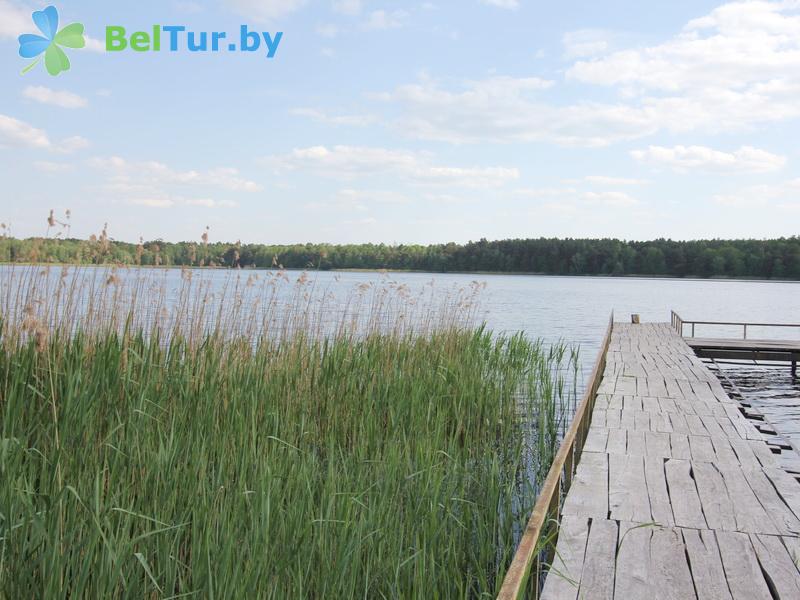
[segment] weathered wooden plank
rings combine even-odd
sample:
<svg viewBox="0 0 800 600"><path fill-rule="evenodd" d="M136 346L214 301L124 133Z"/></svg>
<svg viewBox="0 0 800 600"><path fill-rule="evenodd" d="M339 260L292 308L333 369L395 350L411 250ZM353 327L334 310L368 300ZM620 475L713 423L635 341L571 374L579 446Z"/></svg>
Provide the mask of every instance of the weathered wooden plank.
<svg viewBox="0 0 800 600"><path fill-rule="evenodd" d="M748 469L743 471L745 478L762 506L781 534L800 534L800 522L791 509L779 494L761 469Z"/></svg>
<svg viewBox="0 0 800 600"><path fill-rule="evenodd" d="M736 532L717 531L716 535L729 589L734 600L773 600L767 584L764 578L754 549L747 534Z"/></svg>
<svg viewBox="0 0 800 600"><path fill-rule="evenodd" d="M650 431L650 413L642 410L633 410L634 416L634 429L638 431ZM657 417L661 415L653 415Z"/></svg>
<svg viewBox="0 0 800 600"><path fill-rule="evenodd" d="M627 443L626 454L643 456L646 454L645 437L645 431L627 431Z"/></svg>
<svg viewBox="0 0 800 600"><path fill-rule="evenodd" d="M728 438L710 438L713 445L714 452L716 456L716 462L721 465L726 465L733 466L740 465L738 458L732 447Z"/></svg>
<svg viewBox="0 0 800 600"><path fill-rule="evenodd" d="M665 463L666 478L675 522L679 527L706 528L707 525L702 513L701 504L694 481L691 476L691 467L690 462L673 459L668 459Z"/></svg>
<svg viewBox="0 0 800 600"><path fill-rule="evenodd" d="M603 427L597 427L593 424L588 433L583 447L583 451L588 452L605 453L608 437L608 430Z"/></svg>
<svg viewBox="0 0 800 600"><path fill-rule="evenodd" d="M716 459L716 454L710 438L705 436L689 435L689 442L693 462L714 462Z"/></svg>
<svg viewBox="0 0 800 600"><path fill-rule="evenodd" d="M778 465L774 455L763 441L757 440L749 440L747 443L755 455L762 466L767 467L773 467Z"/></svg>
<svg viewBox="0 0 800 600"><path fill-rule="evenodd" d="M621 376L616 379L614 389L614 394L631 395L636 395L637 391L636 382L636 378Z"/></svg>
<svg viewBox="0 0 800 600"><path fill-rule="evenodd" d="M624 407L624 397L621 395L613 395L609 397L608 408L610 410L622 410Z"/></svg>
<svg viewBox="0 0 800 600"><path fill-rule="evenodd" d="M689 434L689 429L684 413L680 412L674 413L665 413L668 417L673 432L683 434Z"/></svg>
<svg viewBox="0 0 800 600"><path fill-rule="evenodd" d="M599 453L583 452L580 460L569 492L564 502L562 514L589 517L606 518L608 514L608 455Z"/></svg>
<svg viewBox="0 0 800 600"><path fill-rule="evenodd" d="M661 397L657 399L660 410L658 411L654 411L652 412L674 413L679 412L674 399L670 397Z"/></svg>
<svg viewBox="0 0 800 600"><path fill-rule="evenodd" d="M623 409L620 413L620 428L622 429L631 430L635 429L635 411L627 410Z"/></svg>
<svg viewBox="0 0 800 600"><path fill-rule="evenodd" d="M761 465L761 464L750 446L748 441L744 439L735 439L731 438L728 441L736 454L739 463L744 466L750 466L757 467Z"/></svg>
<svg viewBox="0 0 800 600"><path fill-rule="evenodd" d="M653 521L658 524L664 526L673 526L675 522L669 496L667 489L664 459L649 456L645 458L645 475L650 504L650 508Z"/></svg>
<svg viewBox="0 0 800 600"><path fill-rule="evenodd" d="M642 405L641 409L649 413L659 413L663 412L659 400L655 397L648 396L641 398Z"/></svg>
<svg viewBox="0 0 800 600"><path fill-rule="evenodd" d="M665 385L667 392L667 397L673 398L681 395L681 391L675 379L667 378L665 380Z"/></svg>
<svg viewBox="0 0 800 600"><path fill-rule="evenodd" d="M604 519L591 519L590 527L580 585L578 593L578 598L590 598L601 600L613 598L614 585L616 566L616 551L618 536L618 526L616 522Z"/></svg>
<svg viewBox="0 0 800 600"><path fill-rule="evenodd" d="M742 439L749 439L750 429L753 427L748 424L739 410L735 407L731 405L725 405L724 409L732 425Z"/></svg>
<svg viewBox="0 0 800 600"><path fill-rule="evenodd" d="M644 436L647 455L666 458L672 458L670 443L670 434L659 432L645 432Z"/></svg>
<svg viewBox="0 0 800 600"><path fill-rule="evenodd" d="M763 468L763 472L772 484L784 503L790 508L795 516L800 518L800 483L781 469L777 467Z"/></svg>
<svg viewBox="0 0 800 600"><path fill-rule="evenodd" d="M704 426L711 436L724 437L728 437L727 435L720 426L718 421L716 417L710 416L701 416L700 418Z"/></svg>
<svg viewBox="0 0 800 600"><path fill-rule="evenodd" d="M650 431L669 433L673 432L673 428L668 414L664 413L654 413L650 415Z"/></svg>
<svg viewBox="0 0 800 600"><path fill-rule="evenodd" d="M589 521L587 517L564 516L561 521L558 533L557 547L541 596L542 600L561 600L576 599L582 572L589 529Z"/></svg>
<svg viewBox="0 0 800 600"><path fill-rule="evenodd" d="M619 527L619 533L618 552L616 562L616 575L614 595L615 600L628 600L634 598L648 598L652 592L651 561L650 545L652 533L652 526L625 522L620 522Z"/></svg>
<svg viewBox="0 0 800 600"><path fill-rule="evenodd" d="M594 411L603 410L609 410L609 400L610 396L606 394L596 394L595 398L594 407Z"/></svg>
<svg viewBox="0 0 800 600"><path fill-rule="evenodd" d="M644 455L626 454L628 455L609 455L609 515L611 519L622 521L647 522L651 520L650 503L644 469Z"/></svg>
<svg viewBox="0 0 800 600"><path fill-rule="evenodd" d="M789 555L793 562L796 566L800 565L800 538L796 537L782 536L780 538L786 548Z"/></svg>
<svg viewBox="0 0 800 600"><path fill-rule="evenodd" d="M731 598L715 535L712 531L704 530L683 529L682 533L686 550L689 560L692 578L698 600L727 600Z"/></svg>
<svg viewBox="0 0 800 600"><path fill-rule="evenodd" d="M736 522L734 510L722 475L713 463L706 462L696 463L692 462L692 466L704 516L710 529L719 529L731 531L736 531Z"/></svg>
<svg viewBox="0 0 800 600"><path fill-rule="evenodd" d="M642 397L640 396L624 396L624 407L626 410L639 411L643 410Z"/></svg>
<svg viewBox="0 0 800 600"><path fill-rule="evenodd" d="M676 459L689 460L691 459L691 455L688 436L682 434L674 433L670 435L670 447L671 457Z"/></svg>
<svg viewBox="0 0 800 600"><path fill-rule="evenodd" d="M696 598L693 586L682 535L678 529L668 528L653 528L651 536L651 552L652 586L654 597L660 600L683 600Z"/></svg>
<svg viewBox="0 0 800 600"><path fill-rule="evenodd" d="M607 453L612 454L625 454L627 451L627 431L620 429L608 429Z"/></svg>
<svg viewBox="0 0 800 600"><path fill-rule="evenodd" d="M778 534L779 532L765 511L739 468L719 467L733 505L736 522L736 529L741 532Z"/></svg>
<svg viewBox="0 0 800 600"><path fill-rule="evenodd" d="M776 593L778 598L800 598L800 573L796 565L780 538L773 536L750 534L750 540L754 547L761 567L765 574L770 589Z"/></svg>
<svg viewBox="0 0 800 600"><path fill-rule="evenodd" d="M705 436L709 435L708 432L703 423L700 416L694 415L685 415L686 422L689 429L689 433L692 435L696 435Z"/></svg>

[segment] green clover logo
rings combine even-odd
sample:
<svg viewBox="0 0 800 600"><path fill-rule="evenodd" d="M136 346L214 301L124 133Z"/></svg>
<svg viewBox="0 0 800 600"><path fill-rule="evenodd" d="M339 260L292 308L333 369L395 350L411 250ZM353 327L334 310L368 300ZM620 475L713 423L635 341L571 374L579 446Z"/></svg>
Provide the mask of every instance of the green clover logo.
<svg viewBox="0 0 800 600"><path fill-rule="evenodd" d="M36 59L21 72L25 74L40 62L42 53L44 53L45 65L48 72L51 76L56 76L62 72L70 69L70 61L60 46L71 48L85 48L84 29L83 23L71 23L58 32L58 25L59 19L57 9L53 6L49 6L41 11L32 12L33 21L43 35L29 34L24 34L18 37L20 46L19 51L20 57Z"/></svg>

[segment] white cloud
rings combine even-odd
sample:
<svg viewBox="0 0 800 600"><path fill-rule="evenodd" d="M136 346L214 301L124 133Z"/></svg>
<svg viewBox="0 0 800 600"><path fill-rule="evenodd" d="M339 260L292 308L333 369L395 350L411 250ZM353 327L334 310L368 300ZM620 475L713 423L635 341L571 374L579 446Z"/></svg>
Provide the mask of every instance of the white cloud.
<svg viewBox="0 0 800 600"><path fill-rule="evenodd" d="M362 0L334 0L332 4L333 11L348 15L357 15L361 13L364 4Z"/></svg>
<svg viewBox="0 0 800 600"><path fill-rule="evenodd" d="M367 20L363 23L362 27L366 30L383 30L401 27L405 19L409 14L403 10L387 11L382 9L371 12Z"/></svg>
<svg viewBox="0 0 800 600"><path fill-rule="evenodd" d="M198 14L205 11L207 8L196 2L189 0L181 0L176 2L175 3L175 9L183 13L190 14Z"/></svg>
<svg viewBox="0 0 800 600"><path fill-rule="evenodd" d="M478 188L496 187L519 178L519 169L503 167L454 167L431 164L430 157L426 154L372 147L336 146L329 149L323 145L301 149L296 149L287 155L267 157L264 162L280 170L301 170L332 178L350 180L374 176L392 175L405 182L417 185L442 185Z"/></svg>
<svg viewBox="0 0 800 600"><path fill-rule="evenodd" d="M185 198L181 196L175 196L164 194L145 197L137 197L129 198L124 200L125 204L155 208L171 208L177 206L197 207L208 208L218 208L235 207L239 205L231 201L219 201L207 198Z"/></svg>
<svg viewBox="0 0 800 600"><path fill-rule="evenodd" d="M795 211L800 208L800 177L775 184L765 184L747 187L732 193L715 195L712 201L722 206L733 208L769 206L781 209Z"/></svg>
<svg viewBox="0 0 800 600"><path fill-rule="evenodd" d="M344 201L362 204L403 204L408 203L410 199L406 195L396 191L382 190L372 190L347 188L340 190L337 194L337 199Z"/></svg>
<svg viewBox="0 0 800 600"><path fill-rule="evenodd" d="M564 47L564 56L569 59L595 56L607 52L609 48L609 41L610 34L604 30L590 29L583 29L565 33L562 37L562 43Z"/></svg>
<svg viewBox="0 0 800 600"><path fill-rule="evenodd" d="M31 10L6 0L0 0L0 39L12 39L16 40L18 36L28 31L32 32L35 28L31 19Z"/></svg>
<svg viewBox="0 0 800 600"><path fill-rule="evenodd" d="M706 130L714 132L746 129L754 124L779 121L800 115L800 103L795 102L800 88L800 5L797 1L774 2L754 1L727 3L703 17L691 21L673 38L659 45L615 52L601 58L576 62L567 72L567 78L585 83L617 87L629 97L637 99L641 108L650 112L654 124L673 131Z"/></svg>
<svg viewBox="0 0 800 600"><path fill-rule="evenodd" d="M83 108L88 106L88 99L68 91L56 91L44 86L27 86L23 91L23 96L37 102L71 109L78 108Z"/></svg>
<svg viewBox="0 0 800 600"><path fill-rule="evenodd" d="M52 146L51 150L58 153L67 154L89 147L90 143L87 139L81 136L73 136L63 140L59 143Z"/></svg>
<svg viewBox="0 0 800 600"><path fill-rule="evenodd" d="M396 191L388 190L362 189L345 188L338 191L330 201L316 201L308 203L306 207L313 210L333 210L337 212L366 212L378 205L398 205L410 203L410 198L404 194Z"/></svg>
<svg viewBox="0 0 800 600"><path fill-rule="evenodd" d="M633 85L648 89L667 91L690 90L696 88L745 89L755 83L791 76L797 81L797 70L800 64L800 17L795 13L800 6L795 2L748 1L728 3L716 9L706 16L689 22L676 37L660 45L617 52L599 60L578 62L573 66L568 75L576 80L603 85Z"/></svg>
<svg viewBox="0 0 800 600"><path fill-rule="evenodd" d="M85 39L86 42L85 49L93 52L104 53L106 52L105 42L93 38L87 35L86 34Z"/></svg>
<svg viewBox="0 0 800 600"><path fill-rule="evenodd" d="M613 191L605 191L603 192L585 192L583 196L589 202L605 206L618 207L632 206L638 204L638 200L625 192Z"/></svg>
<svg viewBox="0 0 800 600"><path fill-rule="evenodd" d="M162 163L155 161L131 162L119 157L97 157L89 160L89 166L103 170L111 174L111 183L117 185L119 189L139 189L151 186L170 184L177 185L194 185L215 187L236 192L256 192L262 189L259 184L241 177L237 169L233 168L217 168L206 171L181 171L175 170Z"/></svg>
<svg viewBox="0 0 800 600"><path fill-rule="evenodd" d="M583 179L589 183L598 185L617 186L630 186L643 185L649 183L647 180L630 178L603 176L587 176Z"/></svg>
<svg viewBox="0 0 800 600"><path fill-rule="evenodd" d="M0 148L5 146L18 147L26 147L45 150L58 153L69 153L87 147L89 142L81 136L74 136L54 143L43 130L36 128L25 122L5 115L0 114Z"/></svg>
<svg viewBox="0 0 800 600"><path fill-rule="evenodd" d="M599 34L565 38L569 51L575 54L604 54L572 63L565 79L589 85L609 87L618 92L618 100L584 101L567 104L550 101L526 86L526 78L496 77L446 87L428 78L379 96L396 103L402 112L397 127L414 138L458 143L543 141L564 145L595 147L636 139L664 131L672 133L702 132L710 134L749 131L757 126L800 117L800 2L793 0L776 2L754 1L727 3L704 17L690 22L677 34L661 44L612 52L605 51Z"/></svg>
<svg viewBox="0 0 800 600"><path fill-rule="evenodd" d="M597 205L612 208L628 207L639 204L639 200L625 192L615 191L604 191L598 192L581 190L574 187L564 188L522 188L514 191L515 195L545 201L542 206L552 208L558 207L558 211L575 212L579 206L588 206Z"/></svg>
<svg viewBox="0 0 800 600"><path fill-rule="evenodd" d="M260 185L241 177L237 169L231 168L218 168L205 171L179 171L157 161L129 161L120 157L96 157L87 161L88 165L106 174L106 178L98 187L98 193L108 195L112 201L153 208L191 207L208 208L222 208L239 206L236 202L229 199L220 199L206 195L214 189L230 192L255 192L262 189Z"/></svg>
<svg viewBox="0 0 800 600"><path fill-rule="evenodd" d="M73 169L73 165L48 161L35 161L34 166L39 170L45 173L52 174L56 174L70 171Z"/></svg>
<svg viewBox="0 0 800 600"><path fill-rule="evenodd" d="M786 157L774 154L754 147L744 146L733 152L725 152L702 146L685 146L679 145L674 147L650 146L645 150L636 150L631 152L632 157L640 163L666 167L683 172L693 170L742 172L753 173L763 173L775 171L780 169L786 164Z"/></svg>
<svg viewBox="0 0 800 600"><path fill-rule="evenodd" d="M460 90L455 92L442 89L435 81L425 78L415 84L403 85L391 93L376 96L377 98L398 103L405 111L396 126L405 134L421 139L444 141L453 143L550 141L563 145L575 145L593 147L604 146L618 141L634 139L658 130L647 110L633 110L623 105L612 105L588 102L561 107L547 103L540 98L542 91L552 87L554 82L538 78L515 78L504 76L496 76L484 80L466 82Z"/></svg>
<svg viewBox="0 0 800 600"><path fill-rule="evenodd" d="M0 146L6 145L17 146L25 146L34 148L49 149L52 147L52 143L45 132L17 119L0 114Z"/></svg>
<svg viewBox="0 0 800 600"><path fill-rule="evenodd" d="M484 4L496 7L506 9L517 9L520 5L519 0L479 0Z"/></svg>
<svg viewBox="0 0 800 600"><path fill-rule="evenodd" d="M376 121L375 115L332 115L320 110L309 108L297 108L290 110L290 115L305 117L309 118L317 122L332 125L358 126L359 127L369 125Z"/></svg>
<svg viewBox="0 0 800 600"><path fill-rule="evenodd" d="M225 0L225 3L236 12L248 18L264 21L269 21L283 17L302 8L307 2L307 0Z"/></svg>
<svg viewBox="0 0 800 600"><path fill-rule="evenodd" d="M316 31L320 36L328 38L333 38L337 36L341 31L337 25L328 23L329 24L320 24L316 26Z"/></svg>
<svg viewBox="0 0 800 600"><path fill-rule="evenodd" d="M514 191L515 195L531 198L552 198L562 196L573 196L579 193L577 189L572 187L568 188L521 188Z"/></svg>

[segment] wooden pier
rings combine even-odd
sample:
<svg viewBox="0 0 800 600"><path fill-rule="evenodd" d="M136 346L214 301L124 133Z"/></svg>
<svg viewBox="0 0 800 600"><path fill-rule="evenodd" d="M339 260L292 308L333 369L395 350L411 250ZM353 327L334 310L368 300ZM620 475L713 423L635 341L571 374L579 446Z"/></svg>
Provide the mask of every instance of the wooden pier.
<svg viewBox="0 0 800 600"><path fill-rule="evenodd" d="M797 330L797 337L800 338L800 324L736 322L684 320L673 310L671 320L671 324L681 336L685 336L685 340L696 355L702 358L778 362L790 362L793 375L797 374L797 364L800 360L800 339L756 339L748 338L748 329L751 333L753 328L768 329ZM698 326L705 328L712 327L727 327L742 328L742 338L713 338L706 336L694 337ZM690 333L686 336L687 328Z"/></svg>
<svg viewBox="0 0 800 600"><path fill-rule="evenodd" d="M613 324L597 364L595 376L552 468L501 591L499 598L539 597L550 600L603 599L800 599L800 483L779 466L770 446L672 324ZM546 549L557 538L555 553Z"/></svg>

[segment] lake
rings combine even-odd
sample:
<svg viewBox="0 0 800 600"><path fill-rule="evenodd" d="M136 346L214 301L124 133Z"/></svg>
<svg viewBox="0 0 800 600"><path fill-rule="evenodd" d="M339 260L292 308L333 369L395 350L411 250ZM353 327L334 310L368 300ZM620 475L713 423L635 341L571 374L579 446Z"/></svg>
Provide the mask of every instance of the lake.
<svg viewBox="0 0 800 600"><path fill-rule="evenodd" d="M485 285L480 292L478 317L496 332L522 332L552 342L559 340L580 346L584 365L592 363L613 310L616 319L627 321L632 313L639 313L643 321L669 322L671 309L689 320L787 322L800 323L800 282L790 282L594 277L541 276L533 275L347 272L309 272L304 287L306 292L317 295L328 294L331 300L328 311L344 310L345 300L354 290L367 285L405 287L408 297L435 298L461 290L469 290L475 281ZM165 288L168 301L176 302L175 292L183 282L182 269L145 269ZM233 272L226 270L193 270L193 275L219 291L230 279ZM6 295L13 284L11 278L31 269L31 267L2 265L0 269L0 292ZM291 284L304 277L300 271L285 271L286 285L276 291L283 303L298 298ZM737 337L741 332L735 328L698 328L696 334L720 337ZM104 269L82 268L83 276L103 279ZM270 271L238 271L241 281L256 273L266 279ZM123 281L139 271L120 269L117 276ZM49 279L55 281L60 277L60 266L49 269ZM753 327L748 337L757 338L760 332Z"/></svg>
<svg viewBox="0 0 800 600"><path fill-rule="evenodd" d="M634 312L644 321L669 322L671 309L688 320L750 321L800 323L800 283L790 282L594 277L569 277L522 275L349 272L313 272L285 271L278 274L265 271L194 270L190 272L196 283L221 298L224 287L237 280L242 290L264 288L273 296L271 301L283 311L291 312L296 303L312 304L318 300L328 321L340 322L338 315L348 311L354 314L394 310L399 300L413 299L419 306L478 300L470 315L497 333L522 332L550 343L561 341L580 348L581 370L585 378L592 367L612 310L617 320L628 320ZM765 397L780 397L781 403L766 411L781 423L782 429L800 443L800 420L794 400L798 397L797 381L790 378L748 374L744 379L759 385L741 385L763 406ZM59 266L51 268L2 265L0 269L0 299L7 307L21 279L32 275L52 286L40 292L41 296L53 295L56 283L66 275ZM188 271L177 269L144 269L149 288L157 287L166 306L187 302L177 290L186 285ZM85 268L71 269L66 279L84 278L93 280L96 287L103 288L108 276L107 269ZM697 327L697 336L738 337L742 331L736 327ZM748 333L750 338L798 335L796 330L761 332L752 327ZM119 269L114 277L123 285L140 276L138 270ZM409 320L428 318L424 310L410 311ZM250 316L246 304L238 318L248 320ZM774 412L789 412L783 420ZM250 285L256 275L260 284ZM354 292L361 300L353 303Z"/></svg>

